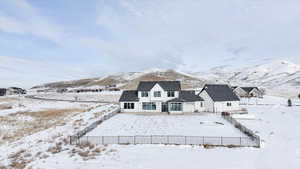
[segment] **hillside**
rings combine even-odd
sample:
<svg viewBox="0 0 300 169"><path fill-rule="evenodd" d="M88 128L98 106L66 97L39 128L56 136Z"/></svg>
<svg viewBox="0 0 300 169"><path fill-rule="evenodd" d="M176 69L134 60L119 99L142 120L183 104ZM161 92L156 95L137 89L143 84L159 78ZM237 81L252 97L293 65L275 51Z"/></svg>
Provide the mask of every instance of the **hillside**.
<svg viewBox="0 0 300 169"><path fill-rule="evenodd" d="M263 64L236 70L233 71L229 70L225 67L218 67L211 70L206 76L211 80L216 80L234 85L245 86L249 86L249 85L262 87L266 89L270 94L288 97L296 97L300 92L300 66L290 62L286 61L274 61L267 64ZM197 75L200 76L204 74L202 73Z"/></svg>
<svg viewBox="0 0 300 169"><path fill-rule="evenodd" d="M109 75L102 78L98 78L84 79L72 81L66 81L51 83L46 84L33 87L32 89L47 88L53 89L62 88L86 88L98 86L116 85L122 89L135 89L137 86L139 81L164 80L178 80L182 82L182 88L192 88L201 87L205 83L204 79L194 77L190 75L172 70L151 69L153 70L149 70L142 72L134 72L124 73L113 75Z"/></svg>
<svg viewBox="0 0 300 169"><path fill-rule="evenodd" d="M137 86L139 81L152 80L178 80L182 82L182 86L184 89L193 88L198 88L202 87L204 83L226 83L231 85L246 86L257 86L266 89L270 94L288 97L296 97L300 92L300 70L300 66L287 61L276 61L266 64L258 65L241 69L231 70L225 66L216 67L206 72L202 72L186 73L173 70L152 69L142 72L136 72L122 73L99 78L83 79L79 80L50 83L44 85L33 87L34 89L45 88L55 89L60 88L86 88L98 86L116 85L122 89L135 89Z"/></svg>

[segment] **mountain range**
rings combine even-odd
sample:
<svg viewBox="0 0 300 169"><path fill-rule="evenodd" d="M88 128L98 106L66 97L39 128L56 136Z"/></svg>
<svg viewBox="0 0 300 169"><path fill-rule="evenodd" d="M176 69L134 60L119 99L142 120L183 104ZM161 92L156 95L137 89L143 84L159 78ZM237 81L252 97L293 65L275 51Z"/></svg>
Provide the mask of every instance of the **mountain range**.
<svg viewBox="0 0 300 169"><path fill-rule="evenodd" d="M101 86L114 85L122 89L135 89L139 81L152 80L178 80L182 82L182 87L185 89L199 89L206 83L225 83L234 86L257 86L266 90L267 93L274 95L289 97L297 97L300 92L300 65L295 64L288 61L279 60L264 64L232 70L230 67L224 66L215 67L205 72L185 72L176 70L152 69L141 72L135 72L121 73L98 78L93 78L58 82L45 84L33 87L32 89L37 89L46 88L50 89L65 88L89 88Z"/></svg>

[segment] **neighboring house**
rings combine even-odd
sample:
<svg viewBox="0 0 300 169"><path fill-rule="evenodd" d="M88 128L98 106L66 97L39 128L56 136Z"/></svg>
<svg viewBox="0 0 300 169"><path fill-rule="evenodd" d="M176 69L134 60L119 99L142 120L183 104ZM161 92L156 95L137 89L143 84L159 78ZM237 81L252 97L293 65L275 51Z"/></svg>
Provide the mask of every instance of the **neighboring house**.
<svg viewBox="0 0 300 169"><path fill-rule="evenodd" d="M259 98L263 97L263 92L257 87L242 87L243 91L244 90L248 93L248 97L259 97Z"/></svg>
<svg viewBox="0 0 300 169"><path fill-rule="evenodd" d="M0 96L5 96L6 94L7 89L3 88L0 88Z"/></svg>
<svg viewBox="0 0 300 169"><path fill-rule="evenodd" d="M223 112L227 111L229 112L242 110L241 109L239 105L241 103L239 98L228 85L218 84L206 84L200 93L200 97L204 99L204 101L205 111L214 112Z"/></svg>
<svg viewBox="0 0 300 169"><path fill-rule="evenodd" d="M259 97L259 98L263 97L263 92L257 87L237 87L232 90L240 97Z"/></svg>
<svg viewBox="0 0 300 169"><path fill-rule="evenodd" d="M68 92L68 89L64 88L59 88L61 89L57 89L56 92L59 93L63 93Z"/></svg>
<svg viewBox="0 0 300 169"><path fill-rule="evenodd" d="M232 87L233 91L237 96L242 97L248 97L248 93L243 89L240 87L233 87L233 89Z"/></svg>
<svg viewBox="0 0 300 169"><path fill-rule="evenodd" d="M7 95L13 95L22 94L26 94L26 90L21 88L15 87L11 87L7 89Z"/></svg>
<svg viewBox="0 0 300 169"><path fill-rule="evenodd" d="M204 111L204 100L199 96L195 94L195 91L187 91L181 90L181 85L179 81L141 81L138 86L137 90L123 91L123 92L119 101L121 106L121 112L168 112L172 114L175 114L187 112L197 112Z"/></svg>

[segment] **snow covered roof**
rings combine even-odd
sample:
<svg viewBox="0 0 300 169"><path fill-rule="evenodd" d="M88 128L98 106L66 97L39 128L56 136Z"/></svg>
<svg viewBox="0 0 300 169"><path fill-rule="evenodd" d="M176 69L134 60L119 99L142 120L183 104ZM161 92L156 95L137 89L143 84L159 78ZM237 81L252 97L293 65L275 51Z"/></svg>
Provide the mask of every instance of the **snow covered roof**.
<svg viewBox="0 0 300 169"><path fill-rule="evenodd" d="M184 91L180 91L179 93L179 97L168 101L169 102L191 102L200 101L204 101L200 96L196 95L194 90L188 90Z"/></svg>
<svg viewBox="0 0 300 169"><path fill-rule="evenodd" d="M119 100L119 102L132 101L134 102L139 101L138 94L136 90L126 90L128 91L123 91L123 92Z"/></svg>
<svg viewBox="0 0 300 169"><path fill-rule="evenodd" d="M228 85L222 84L206 84L203 89L200 93L201 93L205 90L212 99L214 101L237 101L241 100L239 98Z"/></svg>
<svg viewBox="0 0 300 169"><path fill-rule="evenodd" d="M250 93L253 89L257 89L258 91L260 90L256 87L241 87L242 89L248 93Z"/></svg>
<svg viewBox="0 0 300 169"><path fill-rule="evenodd" d="M140 91L149 91L157 84L158 84L166 91L177 91L181 90L181 85L179 81L141 81L138 86L137 90Z"/></svg>

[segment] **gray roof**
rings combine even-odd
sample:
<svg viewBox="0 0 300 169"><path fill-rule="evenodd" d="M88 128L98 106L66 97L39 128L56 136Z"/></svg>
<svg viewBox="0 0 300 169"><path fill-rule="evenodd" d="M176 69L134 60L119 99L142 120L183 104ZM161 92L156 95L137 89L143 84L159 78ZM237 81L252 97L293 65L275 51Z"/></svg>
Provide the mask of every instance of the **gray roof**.
<svg viewBox="0 0 300 169"><path fill-rule="evenodd" d="M200 96L196 95L194 90L188 90L186 91L180 91L179 93L179 97L168 101L169 102L189 102L204 101Z"/></svg>
<svg viewBox="0 0 300 169"><path fill-rule="evenodd" d="M256 87L241 87L242 89L248 93L249 93L254 89L260 90Z"/></svg>
<svg viewBox="0 0 300 169"><path fill-rule="evenodd" d="M212 99L214 101L237 101L241 100L239 98L228 85L218 84L206 84L200 93L201 93L205 90Z"/></svg>
<svg viewBox="0 0 300 169"><path fill-rule="evenodd" d="M177 91L181 90L181 85L179 81L141 81L138 86L137 90L140 91L149 91L157 84L158 84L166 91Z"/></svg>
<svg viewBox="0 0 300 169"><path fill-rule="evenodd" d="M139 93L135 90L126 90L128 91L123 91L123 92L119 100L119 102L123 102L128 101L135 102L139 101L138 94Z"/></svg>

